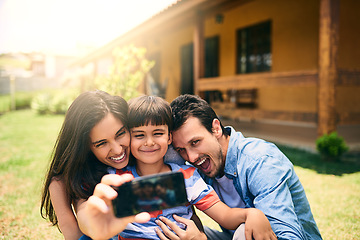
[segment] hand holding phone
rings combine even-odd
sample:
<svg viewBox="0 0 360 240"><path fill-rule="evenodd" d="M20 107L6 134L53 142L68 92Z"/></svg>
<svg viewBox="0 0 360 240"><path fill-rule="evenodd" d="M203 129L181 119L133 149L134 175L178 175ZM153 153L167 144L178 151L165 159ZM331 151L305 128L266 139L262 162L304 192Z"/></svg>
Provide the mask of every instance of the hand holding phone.
<svg viewBox="0 0 360 240"><path fill-rule="evenodd" d="M164 173L137 178L118 187L112 187L117 191L118 195L112 202L115 216L118 218L137 214L141 212L148 212L160 210L174 207L186 204L188 202L183 174L180 172L167 172L169 173Z"/></svg>

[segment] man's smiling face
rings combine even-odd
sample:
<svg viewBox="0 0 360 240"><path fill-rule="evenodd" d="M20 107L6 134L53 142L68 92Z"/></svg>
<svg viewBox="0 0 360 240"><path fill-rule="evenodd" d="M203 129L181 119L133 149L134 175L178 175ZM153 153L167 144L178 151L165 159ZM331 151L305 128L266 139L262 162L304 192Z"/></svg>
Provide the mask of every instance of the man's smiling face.
<svg viewBox="0 0 360 240"><path fill-rule="evenodd" d="M221 128L217 121L213 122L214 133L210 133L201 123L198 118L194 117L189 117L181 127L177 130L173 132L173 146L185 160L191 163L205 174L210 177L214 177L223 174L225 162L223 159L222 149L220 144L218 140L218 134L215 134L219 127L221 130Z"/></svg>

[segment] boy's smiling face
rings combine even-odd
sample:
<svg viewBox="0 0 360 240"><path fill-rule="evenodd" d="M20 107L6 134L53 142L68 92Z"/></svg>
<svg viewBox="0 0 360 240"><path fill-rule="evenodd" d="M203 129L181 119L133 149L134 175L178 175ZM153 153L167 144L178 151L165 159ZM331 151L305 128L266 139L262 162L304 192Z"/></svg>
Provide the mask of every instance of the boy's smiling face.
<svg viewBox="0 0 360 240"><path fill-rule="evenodd" d="M169 144L171 144L171 135L169 132L167 125L154 125L150 124L145 126L135 127L131 129L131 152L137 161L147 164L153 164L163 160Z"/></svg>

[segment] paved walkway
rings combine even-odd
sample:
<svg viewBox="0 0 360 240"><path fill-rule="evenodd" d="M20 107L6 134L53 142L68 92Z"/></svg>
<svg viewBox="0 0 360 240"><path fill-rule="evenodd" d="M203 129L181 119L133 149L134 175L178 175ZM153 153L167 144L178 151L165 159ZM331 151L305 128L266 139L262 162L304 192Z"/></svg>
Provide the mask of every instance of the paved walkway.
<svg viewBox="0 0 360 240"><path fill-rule="evenodd" d="M316 151L317 129L315 125L305 124L291 124L282 122L258 121L254 122L236 121L226 119L222 119L223 126L229 125L233 126L238 131L242 132L247 137L255 137L264 139L268 141L288 146L292 146L314 152ZM339 136L343 137L351 152L360 152L360 125L354 125L350 126L339 126L337 130Z"/></svg>

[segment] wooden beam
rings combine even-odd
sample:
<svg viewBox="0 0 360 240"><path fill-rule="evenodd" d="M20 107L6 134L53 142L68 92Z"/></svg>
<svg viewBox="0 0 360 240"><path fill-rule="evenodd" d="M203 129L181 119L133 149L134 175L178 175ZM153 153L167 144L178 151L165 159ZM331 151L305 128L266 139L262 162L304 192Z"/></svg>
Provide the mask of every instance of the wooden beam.
<svg viewBox="0 0 360 240"><path fill-rule="evenodd" d="M230 118L231 119L236 120L259 120L263 119L270 120L287 121L292 122L311 123L316 124L318 121L318 115L313 112L300 112L278 111L271 111L256 109L237 108L234 103L214 102L210 104L218 116ZM338 115L339 120L338 125L358 125L360 122L360 112L346 112Z"/></svg>
<svg viewBox="0 0 360 240"><path fill-rule="evenodd" d="M336 106L335 98L336 84L338 81L338 67L337 62L338 58L339 14L339 0L320 0L320 16L319 39L319 72L318 95L318 135L320 136L335 131L337 122L335 106Z"/></svg>
<svg viewBox="0 0 360 240"><path fill-rule="evenodd" d="M251 89L263 87L292 86L316 86L318 81L318 75L316 70L310 70L308 71L284 72L276 72L244 74L237 75L231 76L226 76L211 78L205 78L199 79L198 84L198 91L209 91L216 90L225 91L231 89Z"/></svg>
<svg viewBox="0 0 360 240"><path fill-rule="evenodd" d="M203 77L204 75L204 22L203 13L199 11L197 14L194 31L194 48L193 52L194 56L194 93L198 95L199 94L198 85L199 79Z"/></svg>
<svg viewBox="0 0 360 240"><path fill-rule="evenodd" d="M216 103L211 103L211 105L218 116L225 117L236 120L258 120L262 119L273 120L294 122L309 123L316 124L317 120L317 114L314 112L299 112L277 111L269 111L256 109L236 108L235 104L227 103Z"/></svg>

